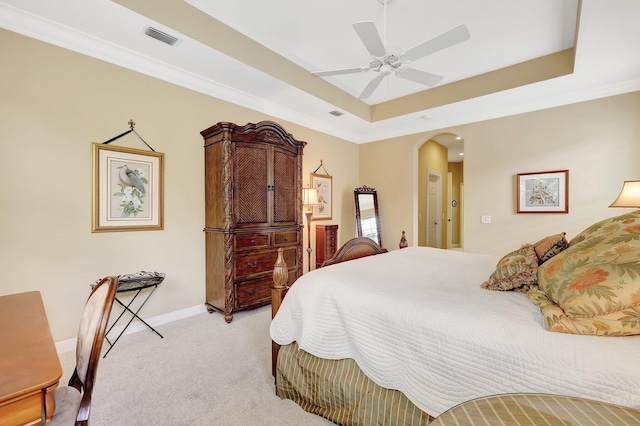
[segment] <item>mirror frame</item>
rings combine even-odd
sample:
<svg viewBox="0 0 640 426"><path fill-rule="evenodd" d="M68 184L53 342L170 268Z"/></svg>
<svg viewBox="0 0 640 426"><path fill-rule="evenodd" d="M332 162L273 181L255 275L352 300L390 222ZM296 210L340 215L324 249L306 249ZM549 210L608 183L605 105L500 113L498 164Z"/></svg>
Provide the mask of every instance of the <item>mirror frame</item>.
<svg viewBox="0 0 640 426"><path fill-rule="evenodd" d="M375 242L382 247L381 229L380 220L377 197L377 193L375 188L368 187L365 185L361 187L355 188L354 193L356 216L357 235L362 237L361 214L360 205L358 196L361 194L368 194L373 196L374 212L375 216L378 239L379 240Z"/></svg>

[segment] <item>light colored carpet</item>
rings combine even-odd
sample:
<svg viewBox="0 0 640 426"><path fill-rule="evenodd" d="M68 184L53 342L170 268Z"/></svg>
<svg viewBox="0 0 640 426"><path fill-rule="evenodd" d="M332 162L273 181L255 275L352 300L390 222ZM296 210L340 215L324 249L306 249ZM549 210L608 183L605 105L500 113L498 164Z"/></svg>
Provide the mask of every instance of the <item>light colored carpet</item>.
<svg viewBox="0 0 640 426"><path fill-rule="evenodd" d="M91 426L165 425L266 426L329 425L333 423L318 416L305 412L291 400L281 400L274 392L274 384L271 372L271 341L269 335L270 305L254 310L235 314L231 324L227 324L221 315L204 313L157 327L163 338L148 330L123 336L109 354L100 361L92 401ZM74 352L68 352L60 355L64 372L60 385L66 385L75 365ZM105 343L103 353L109 346Z"/></svg>

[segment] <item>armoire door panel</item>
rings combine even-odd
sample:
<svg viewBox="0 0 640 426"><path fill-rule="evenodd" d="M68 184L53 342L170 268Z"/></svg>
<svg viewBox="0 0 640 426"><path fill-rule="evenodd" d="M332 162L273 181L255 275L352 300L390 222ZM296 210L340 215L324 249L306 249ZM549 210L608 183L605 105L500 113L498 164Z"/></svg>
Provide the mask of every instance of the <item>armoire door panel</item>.
<svg viewBox="0 0 640 426"><path fill-rule="evenodd" d="M293 224L296 222L297 214L296 210L297 206L296 199L296 178L297 158L290 153L274 150L274 171L278 171L274 175L274 204L273 208L274 218L274 225Z"/></svg>
<svg viewBox="0 0 640 426"><path fill-rule="evenodd" d="M267 208L269 199L269 192L266 190L269 184L267 172L269 164L269 150L265 147L260 145L253 147L238 144L235 151L235 184L234 191L236 222L237 226L261 224L268 224Z"/></svg>

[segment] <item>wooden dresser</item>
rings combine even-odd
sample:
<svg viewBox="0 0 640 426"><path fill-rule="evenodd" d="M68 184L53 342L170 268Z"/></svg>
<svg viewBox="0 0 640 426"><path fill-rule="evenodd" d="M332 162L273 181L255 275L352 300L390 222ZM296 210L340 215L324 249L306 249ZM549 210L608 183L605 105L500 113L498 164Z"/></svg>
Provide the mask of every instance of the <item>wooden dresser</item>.
<svg viewBox="0 0 640 426"><path fill-rule="evenodd" d="M322 266L323 262L333 257L337 249L338 234L337 236L338 229L338 225L316 225L315 229L316 231L316 269Z"/></svg>
<svg viewBox="0 0 640 426"><path fill-rule="evenodd" d="M205 142L205 188L206 304L209 312L217 311L224 314L226 322L232 322L234 312L269 304L271 299L272 272L279 248L283 248L290 284L302 273L302 152L306 142L296 140L276 123L267 121L241 126L226 122L221 122L201 132Z"/></svg>

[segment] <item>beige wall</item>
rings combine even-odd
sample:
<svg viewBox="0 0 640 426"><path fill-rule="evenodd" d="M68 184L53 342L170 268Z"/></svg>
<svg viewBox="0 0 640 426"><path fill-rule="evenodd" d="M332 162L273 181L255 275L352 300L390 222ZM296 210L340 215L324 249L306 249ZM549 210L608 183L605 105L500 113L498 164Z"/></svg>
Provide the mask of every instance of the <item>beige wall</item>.
<svg viewBox="0 0 640 426"><path fill-rule="evenodd" d="M460 133L465 141L465 250L502 253L520 243L529 242L548 234L566 231L568 237L574 236L595 221L624 213L628 209L612 209L608 207L618 194L624 180L640 178L640 92L627 94L460 127ZM569 169L569 214L516 214L516 173L558 170ZM491 215L493 224L487 226L480 223L481 214Z"/></svg>
<svg viewBox="0 0 640 426"><path fill-rule="evenodd" d="M61 341L75 337L81 310L93 281L105 275L130 273L141 270L166 272L167 278L143 310L143 317L151 317L204 303L204 203L203 140L198 132L219 121L229 121L242 124L274 118L103 62L0 29L0 50L2 54L2 77L0 81L0 254L0 295L33 290L41 290L55 341ZM135 119L137 132L156 150L165 154L165 227L164 231L91 233L91 143L104 141L126 130L128 119ZM304 155L304 185L309 183L309 174L322 162L333 177L333 219L322 223L338 223L340 243L352 237L354 221L353 188L358 186L358 145L277 119L294 137L308 142ZM143 143L132 134L113 143L143 149Z"/></svg>
<svg viewBox="0 0 640 426"><path fill-rule="evenodd" d="M629 210L607 208L619 193L623 180L640 178L640 91L622 95L445 129L362 145L360 149L360 179L379 191L383 235L389 248L395 248L402 230L406 230L409 245L416 245L417 227L417 150L424 142L442 131L457 134L465 140L464 181L464 227L463 244L465 251L502 255L526 242L532 243L546 235L565 231L570 238L595 221L623 213ZM569 214L516 214L515 182L517 173L558 170L569 169ZM480 215L492 215L492 224L480 224Z"/></svg>
<svg viewBox="0 0 640 426"><path fill-rule="evenodd" d="M103 275L134 272L140 269L165 272L168 277L144 309L144 316L151 317L204 303L204 257L203 142L198 132L218 121L257 122L271 117L0 29L0 49L4 53L0 89L0 266L3 273L0 294L41 290L55 341L73 338L90 283ZM565 230L570 238L592 222L626 211L606 208L618 193L624 179L640 178L640 92L367 144L358 145L281 120L275 119L297 138L308 142L304 155L304 184L322 160L333 179L333 219L322 224L339 224L340 244L353 236L354 217L353 188L364 185L377 188L384 247L396 249L403 229L411 246L417 243L418 148L428 139L445 131L465 138L465 186L464 251L502 254L545 235ZM91 234L91 143L104 141L127 129L126 122L133 117L138 131L156 150L165 153L165 231ZM515 175L519 172L570 169L570 213L566 215L515 215ZM131 134L117 143L143 149L141 142ZM492 215L493 224L480 225L480 215Z"/></svg>
<svg viewBox="0 0 640 426"><path fill-rule="evenodd" d="M417 196L415 205L413 201L413 193L417 194L417 188L413 185L414 169L417 171L417 147L415 153L412 148L416 141L416 136L412 135L394 139L360 145L360 154L359 161L360 177L359 186L365 185L376 188L378 201L381 230L382 245L389 250L397 249L403 229L407 231L406 236L409 245L415 245L413 235L413 209L417 207ZM424 138L420 141L420 145L428 139ZM416 166L412 165L415 157Z"/></svg>

